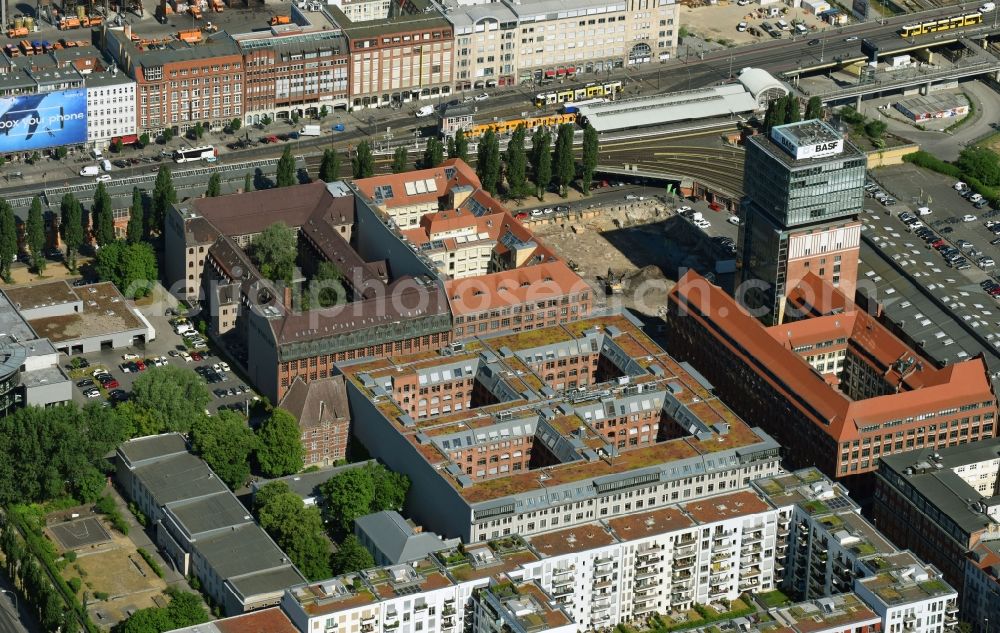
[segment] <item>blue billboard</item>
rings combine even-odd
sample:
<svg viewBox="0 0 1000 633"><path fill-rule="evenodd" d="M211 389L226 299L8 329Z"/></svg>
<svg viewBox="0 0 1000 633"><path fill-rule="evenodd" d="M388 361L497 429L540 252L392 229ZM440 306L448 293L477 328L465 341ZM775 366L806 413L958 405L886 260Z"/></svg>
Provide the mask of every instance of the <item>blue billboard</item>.
<svg viewBox="0 0 1000 633"><path fill-rule="evenodd" d="M39 149L56 146L86 143L87 137L87 98L85 89L68 90L0 98L0 153L5 153Z"/></svg>

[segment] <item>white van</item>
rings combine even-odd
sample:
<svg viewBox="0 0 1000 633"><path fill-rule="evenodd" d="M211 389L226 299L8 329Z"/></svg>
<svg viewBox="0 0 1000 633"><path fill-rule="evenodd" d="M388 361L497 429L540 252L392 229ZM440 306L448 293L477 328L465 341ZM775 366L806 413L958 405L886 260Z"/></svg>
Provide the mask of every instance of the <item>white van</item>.
<svg viewBox="0 0 1000 633"><path fill-rule="evenodd" d="M785 31L789 30L790 26L789 25L786 21L782 19L779 19L776 21L776 25L780 30Z"/></svg>
<svg viewBox="0 0 1000 633"><path fill-rule="evenodd" d="M79 173L80 176L96 176L100 174L101 168L97 165L89 165L82 168Z"/></svg>
<svg viewBox="0 0 1000 633"><path fill-rule="evenodd" d="M794 25L795 32L799 35L807 35L809 31L802 23L798 23Z"/></svg>
<svg viewBox="0 0 1000 633"><path fill-rule="evenodd" d="M996 4L993 2L985 2L978 10L983 13L994 11L996 8Z"/></svg>
<svg viewBox="0 0 1000 633"><path fill-rule="evenodd" d="M434 111L434 107L431 105L427 105L420 108L416 111L417 118L430 116Z"/></svg>
<svg viewBox="0 0 1000 633"><path fill-rule="evenodd" d="M111 162L107 159L104 159L100 161L100 165L104 172L109 172L112 170L112 166Z"/></svg>

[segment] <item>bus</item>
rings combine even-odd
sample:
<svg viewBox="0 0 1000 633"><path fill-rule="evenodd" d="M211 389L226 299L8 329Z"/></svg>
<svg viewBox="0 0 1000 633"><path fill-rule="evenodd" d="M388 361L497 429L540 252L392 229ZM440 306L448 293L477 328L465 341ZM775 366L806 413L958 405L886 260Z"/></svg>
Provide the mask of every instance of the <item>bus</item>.
<svg viewBox="0 0 1000 633"><path fill-rule="evenodd" d="M899 32L900 36L906 38L918 36L960 28L982 24L983 20L983 16L981 12L975 12L931 20L919 23L907 25L902 27Z"/></svg>
<svg viewBox="0 0 1000 633"><path fill-rule="evenodd" d="M560 89L536 95L535 106L541 108L547 105L560 104L570 102L576 102L596 98L604 98L615 99L623 89L623 82L619 80L589 83L583 86Z"/></svg>
<svg viewBox="0 0 1000 633"><path fill-rule="evenodd" d="M181 163L205 160L211 162L215 160L217 156L214 146L203 146L201 147L181 149L175 152L173 158L176 163Z"/></svg>

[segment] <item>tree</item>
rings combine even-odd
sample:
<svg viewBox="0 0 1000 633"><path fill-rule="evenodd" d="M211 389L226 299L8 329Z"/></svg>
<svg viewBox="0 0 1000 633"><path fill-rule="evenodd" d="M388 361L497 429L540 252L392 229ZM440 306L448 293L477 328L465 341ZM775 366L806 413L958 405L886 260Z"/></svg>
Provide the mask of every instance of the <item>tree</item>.
<svg viewBox="0 0 1000 633"><path fill-rule="evenodd" d="M323 308L345 303L347 299L347 293L342 281L342 277L334 265L327 261L323 261L318 265L316 273L310 282L316 304Z"/></svg>
<svg viewBox="0 0 1000 633"><path fill-rule="evenodd" d="M123 147L123 143L120 138L116 138L112 143L112 147L111 148L113 152L118 153L122 151Z"/></svg>
<svg viewBox="0 0 1000 633"><path fill-rule="evenodd" d="M258 517L261 527L270 534L280 548L288 555L299 570L310 580L327 579L331 575L329 545L324 534L324 527L319 509L315 507L306 508L301 498L290 491L268 495L266 502L259 507Z"/></svg>
<svg viewBox="0 0 1000 633"><path fill-rule="evenodd" d="M371 462L364 466L341 472L319 486L324 502L324 517L328 524L345 533L349 533L356 518L373 512L401 509L410 485L409 477L389 470L380 464Z"/></svg>
<svg viewBox="0 0 1000 633"><path fill-rule="evenodd" d="M280 158L277 165L276 178L276 185L278 188L292 186L297 184L295 162L295 160L291 153L291 145L286 145Z"/></svg>
<svg viewBox="0 0 1000 633"><path fill-rule="evenodd" d="M12 209L5 199L0 198L0 276L6 280L10 280L10 266L17 253L18 247L18 240L16 220Z"/></svg>
<svg viewBox="0 0 1000 633"><path fill-rule="evenodd" d="M151 245L145 242L130 244L115 240L99 250L96 258L95 267L100 279L113 282L127 297L141 298L148 294L159 277L156 257Z"/></svg>
<svg viewBox="0 0 1000 633"><path fill-rule="evenodd" d="M149 145L151 139L148 133L144 132L139 137L138 141L141 149Z"/></svg>
<svg viewBox="0 0 1000 633"><path fill-rule="evenodd" d="M582 154L581 189L584 194L589 194L594 172L598 163L599 149L599 142L596 130L588 123L584 131Z"/></svg>
<svg viewBox="0 0 1000 633"><path fill-rule="evenodd" d="M241 119L237 117L232 120L229 125L230 129L235 132L241 129L242 123Z"/></svg>
<svg viewBox="0 0 1000 633"><path fill-rule="evenodd" d="M533 177L535 184L535 192L538 199L542 200L546 189L552 178L551 134L544 130L539 130L533 135L532 144L532 157Z"/></svg>
<svg viewBox="0 0 1000 633"><path fill-rule="evenodd" d="M272 120L270 116L266 114L261 117L261 118L260 122L261 126L265 126L265 127L271 124Z"/></svg>
<svg viewBox="0 0 1000 633"><path fill-rule="evenodd" d="M320 108L319 115L320 119L323 119L327 117L329 113L329 107L325 105Z"/></svg>
<svg viewBox="0 0 1000 633"><path fill-rule="evenodd" d="M351 534L343 540L331 558L333 573L338 575L370 569L375 566L374 558L368 549L363 546L355 535Z"/></svg>
<svg viewBox="0 0 1000 633"><path fill-rule="evenodd" d="M867 122L864 128L866 134L875 144L879 144L882 140L882 138L888 127L884 121L878 120L873 120L868 122Z"/></svg>
<svg viewBox="0 0 1000 633"><path fill-rule="evenodd" d="M455 149L455 153L454 157L468 163L468 156L469 142L464 129L460 128L456 132L454 137Z"/></svg>
<svg viewBox="0 0 1000 633"><path fill-rule="evenodd" d="M559 189L560 196L567 197L568 189L575 175L575 163L573 153L573 142L574 128L573 124L562 124L558 129L555 149L552 160Z"/></svg>
<svg viewBox="0 0 1000 633"><path fill-rule="evenodd" d="M115 633L161 633L175 629L191 627L209 621L209 615L205 609L202 599L198 595L171 587L165 591L171 598L171 602L165 607L151 607L137 610L127 619L114 627Z"/></svg>
<svg viewBox="0 0 1000 633"><path fill-rule="evenodd" d="M265 484L256 490L253 495L253 502L252 506L255 514L259 514L259 510L269 504L272 499L282 494L290 494L291 490L288 484L283 481L272 481Z"/></svg>
<svg viewBox="0 0 1000 633"><path fill-rule="evenodd" d="M297 240L295 231L282 222L277 222L269 226L251 240L250 251L251 257L265 278L275 280L291 281L294 270L297 251Z"/></svg>
<svg viewBox="0 0 1000 633"><path fill-rule="evenodd" d="M244 183L243 192L250 192L254 190L254 181L253 174L248 172L245 176Z"/></svg>
<svg viewBox="0 0 1000 633"><path fill-rule="evenodd" d="M257 446L256 437L240 414L224 410L213 416L201 416L193 423L191 428L192 444L195 450L225 483L234 490L244 485L250 476L250 458Z"/></svg>
<svg viewBox="0 0 1000 633"><path fill-rule="evenodd" d="M295 473L302 469L304 460L304 449L300 440L301 433L298 422L292 414L280 408L274 408L257 430L258 444L256 456L259 467L265 476L273 478Z"/></svg>
<svg viewBox="0 0 1000 633"><path fill-rule="evenodd" d="M84 238L84 231L82 221L82 207L80 203L70 192L63 196L60 206L60 227L62 238L66 248L66 263L69 270L75 272L77 268L77 255Z"/></svg>
<svg viewBox="0 0 1000 633"><path fill-rule="evenodd" d="M177 195L172 180L171 172L167 166L163 165L159 170L154 184L150 224L147 228L147 235L155 232L162 233L166 214L171 205L177 202Z"/></svg>
<svg viewBox="0 0 1000 633"><path fill-rule="evenodd" d="M798 98L793 94L790 93L784 97L785 101L785 123L794 123L801 120L800 104Z"/></svg>
<svg viewBox="0 0 1000 633"><path fill-rule="evenodd" d="M29 211L26 229L26 240L30 251L32 266L39 275L43 274L46 266L44 254L45 244L46 240L44 222L40 198L36 195L32 200Z"/></svg>
<svg viewBox="0 0 1000 633"><path fill-rule="evenodd" d="M819 96L813 96L808 101L806 107L804 118L805 120L820 119L822 118L823 111L822 100Z"/></svg>
<svg viewBox="0 0 1000 633"><path fill-rule="evenodd" d="M1000 156L986 147L972 146L962 150L956 162L957 167L961 168L966 177L978 180L987 186L992 187L1000 186Z"/></svg>
<svg viewBox="0 0 1000 633"><path fill-rule="evenodd" d="M421 167L425 169L439 166L444 161L444 147L441 141L436 138L430 138L427 142L421 163Z"/></svg>
<svg viewBox="0 0 1000 633"><path fill-rule="evenodd" d="M219 173L215 172L210 176L206 191L206 197L217 197L221 195L221 177Z"/></svg>
<svg viewBox="0 0 1000 633"><path fill-rule="evenodd" d="M496 133L492 130L488 130L480 139L477 152L477 163L476 170L483 187L492 195L496 195L501 176L501 163L499 143Z"/></svg>
<svg viewBox="0 0 1000 633"><path fill-rule="evenodd" d="M519 198L525 194L527 189L527 159L525 147L526 132L523 125L518 125L508 142L505 155L506 175L509 194L514 198Z"/></svg>
<svg viewBox="0 0 1000 633"><path fill-rule="evenodd" d="M133 384L132 403L137 410L145 413L149 419L157 428L156 433L171 431L188 432L193 421L204 415L204 411L211 399L203 381L194 371L176 366L166 366L147 370L137 377Z"/></svg>
<svg viewBox="0 0 1000 633"><path fill-rule="evenodd" d="M162 138L165 143L171 141L174 135L172 128L165 128L162 133Z"/></svg>
<svg viewBox="0 0 1000 633"><path fill-rule="evenodd" d="M770 133L771 128L782 125L786 122L787 111L786 113L786 99L783 97L770 101L765 115L764 124L765 133Z"/></svg>
<svg viewBox="0 0 1000 633"><path fill-rule="evenodd" d="M332 148L328 148L324 150L320 166L319 179L325 182L332 182L339 179L340 169L340 157L336 150Z"/></svg>
<svg viewBox="0 0 1000 633"><path fill-rule="evenodd" d="M103 247L115 241L114 219L111 199L103 182L97 184L94 196L94 202L91 210L92 226L92 232L97 245Z"/></svg>
<svg viewBox="0 0 1000 633"><path fill-rule="evenodd" d="M370 177L374 175L374 157L369 143L366 139L359 143L352 161L352 169L354 178L358 179Z"/></svg>
<svg viewBox="0 0 1000 633"><path fill-rule="evenodd" d="M126 230L126 243L133 244L141 242L145 239L145 212L142 193L138 187L133 187L132 203L130 209L129 219Z"/></svg>
<svg viewBox="0 0 1000 633"><path fill-rule="evenodd" d="M453 136L448 136L446 140L446 152L449 159L457 158L456 150L455 141Z"/></svg>
<svg viewBox="0 0 1000 633"><path fill-rule="evenodd" d="M392 173L401 173L407 170L408 166L407 147L402 146L395 149L392 166Z"/></svg>

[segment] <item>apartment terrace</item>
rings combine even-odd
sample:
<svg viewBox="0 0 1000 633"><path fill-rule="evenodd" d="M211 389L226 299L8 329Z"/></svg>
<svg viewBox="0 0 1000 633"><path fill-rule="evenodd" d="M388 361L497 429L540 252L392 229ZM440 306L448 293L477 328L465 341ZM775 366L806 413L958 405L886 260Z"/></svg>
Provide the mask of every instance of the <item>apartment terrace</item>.
<svg viewBox="0 0 1000 633"><path fill-rule="evenodd" d="M419 592L425 592L446 587L453 584L441 571L439 567L430 559L424 559L410 564L403 564L367 570L362 573L380 599L389 599Z"/></svg>
<svg viewBox="0 0 1000 633"><path fill-rule="evenodd" d="M842 546L853 551L859 557L864 557L876 554L891 554L897 551L896 547L886 539L864 519L853 511L846 511L821 518L820 522Z"/></svg>
<svg viewBox="0 0 1000 633"><path fill-rule="evenodd" d="M795 472L759 480L751 483L756 487L776 506L798 505L812 516L828 514L834 511L834 505L837 510L857 507L840 485L827 481L820 471L813 467Z"/></svg>
<svg viewBox="0 0 1000 633"><path fill-rule="evenodd" d="M542 557L548 557L559 556L571 553L585 551L609 545L618 541L612 533L603 525L599 523L590 523L560 530L540 534L529 538L529 542L534 550Z"/></svg>
<svg viewBox="0 0 1000 633"><path fill-rule="evenodd" d="M360 574L349 574L344 576L321 582L298 586L289 590L292 598L301 605L305 613L311 616L319 616L342 611L377 602L375 596L365 583Z"/></svg>
<svg viewBox="0 0 1000 633"><path fill-rule="evenodd" d="M777 618L798 633L810 633L837 628L843 630L866 623L879 623L881 618L852 593L845 593L809 602L804 602L778 611Z"/></svg>
<svg viewBox="0 0 1000 633"><path fill-rule="evenodd" d="M924 579L920 580L923 569L919 567L915 569L894 570L880 573L875 576L858 580L884 602L888 605L904 604L955 593L954 589L949 586L945 581L933 575L929 575Z"/></svg>
<svg viewBox="0 0 1000 633"><path fill-rule="evenodd" d="M528 563L539 560L518 535L514 535L482 544L470 545L461 549L450 549L435 553L434 556L445 569L447 574L458 582L480 579L513 571Z"/></svg>
<svg viewBox="0 0 1000 633"><path fill-rule="evenodd" d="M691 502L680 507L699 524L713 523L736 517L768 511L772 508L763 498L754 492L746 491L741 491L733 493L717 496Z"/></svg>
<svg viewBox="0 0 1000 633"><path fill-rule="evenodd" d="M658 510L642 513L624 515L616 518L605 520L608 525L619 538L624 541L632 540L675 531L696 526L697 522L690 516L686 514L676 507L666 507Z"/></svg>

